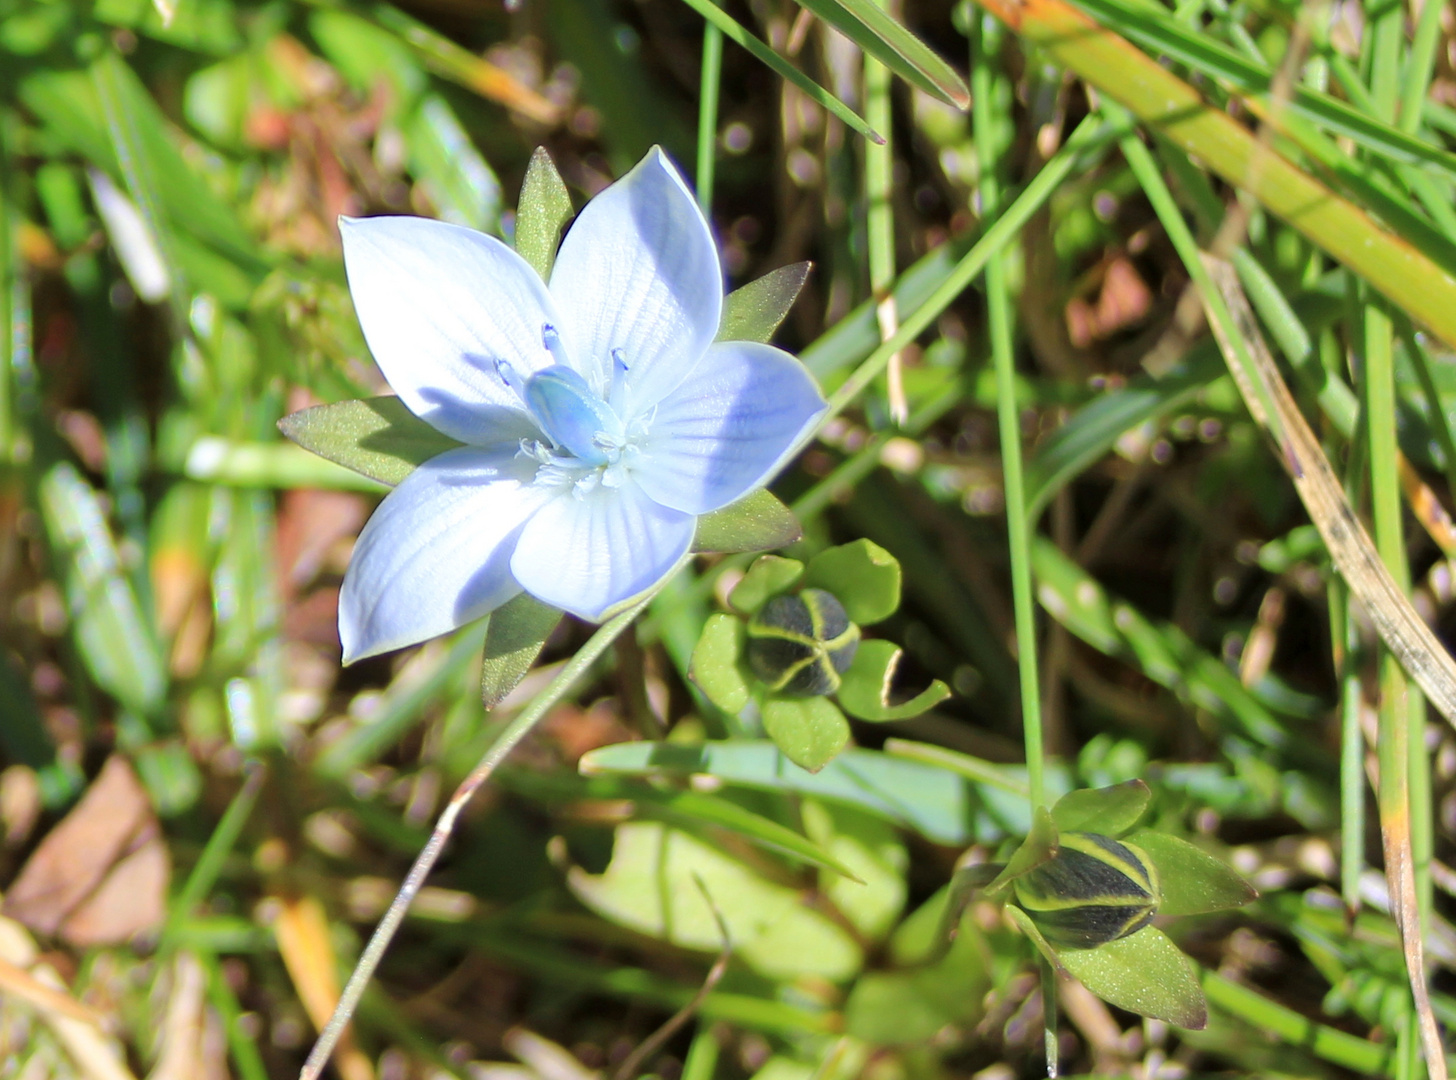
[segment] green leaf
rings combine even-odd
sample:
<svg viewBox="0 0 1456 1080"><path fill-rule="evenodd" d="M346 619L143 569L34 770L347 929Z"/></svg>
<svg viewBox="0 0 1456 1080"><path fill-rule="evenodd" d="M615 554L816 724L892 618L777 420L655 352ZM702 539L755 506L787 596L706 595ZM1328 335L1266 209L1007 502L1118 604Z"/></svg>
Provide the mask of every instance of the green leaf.
<svg viewBox="0 0 1456 1080"><path fill-rule="evenodd" d="M1136 607L1108 596L1104 588L1048 539L1033 538L1032 558L1041 606L1068 630L1108 656L1129 661L1150 679L1174 691L1178 697L1223 719L1235 721L1257 744L1278 749L1290 743L1288 729L1220 659L1203 650L1176 625L1151 620Z"/></svg>
<svg viewBox="0 0 1456 1080"><path fill-rule="evenodd" d="M562 231L574 212L565 184L546 150L539 146L531 157L519 197L515 228L515 245L518 252L538 273L544 282L549 280Z"/></svg>
<svg viewBox="0 0 1456 1080"><path fill-rule="evenodd" d="M1201 1030L1207 1025L1207 1005L1192 962L1167 936L1154 927L1149 926L1129 936L1091 949L1061 949L1056 954L1062 966L1093 993L1111 1004L1138 1014L1166 1021L1186 1029Z"/></svg>
<svg viewBox="0 0 1456 1080"><path fill-rule="evenodd" d="M947 889L940 891L903 921L895 931L890 951L897 962L906 965L906 969L867 973L857 980L845 1005L845 1030L851 1036L887 1046L929 1040L951 1023L967 1029L975 1026L985 1014L986 995L991 986L993 955L975 919L960 919L955 940L936 954L935 935L948 901Z"/></svg>
<svg viewBox="0 0 1456 1080"><path fill-rule="evenodd" d="M1056 802L1051 811L1052 818L1060 830L1098 833L1115 837L1130 829L1145 812L1151 797L1150 789L1143 781L1135 779L1123 783L1096 789L1080 789L1069 792Z"/></svg>
<svg viewBox="0 0 1456 1080"><path fill-rule="evenodd" d="M536 660L550 635L562 618L562 612L539 601L528 594L522 593L490 614L484 649L482 668L482 699L486 710L494 708L524 677Z"/></svg>
<svg viewBox="0 0 1456 1080"><path fill-rule="evenodd" d="M1045 807L1039 806L1035 810L1031 829L1026 838L1013 854L1004 868L986 887L986 891L995 892L1003 889L1019 878L1051 860L1058 852L1059 832L1050 814Z"/></svg>
<svg viewBox="0 0 1456 1080"><path fill-rule="evenodd" d="M1202 75L1219 79L1237 94L1254 97L1267 107L1275 74L1269 67L1259 64L1202 30L1180 24L1172 15L1159 7L1120 0L1074 0L1077 6L1095 17L1098 22L1152 51L1177 60ZM1384 124L1338 98L1296 84L1279 106L1392 161L1435 165L1451 176L1456 176L1456 155L1424 142L1388 124Z"/></svg>
<svg viewBox="0 0 1456 1080"><path fill-rule="evenodd" d="M769 979L791 979L809 975L837 981L852 976L862 964L862 951L846 931L802 901L798 887L766 880L716 846L681 831L650 822L629 822L616 829L611 861L603 874L593 876L576 867L568 872L568 884L580 900L600 915L616 923L687 948L716 952L724 948L714 909L725 921L735 958Z"/></svg>
<svg viewBox="0 0 1456 1080"><path fill-rule="evenodd" d="M411 413L397 397L384 396L310 407L291 414L277 422L283 434L303 448L370 478L394 487L415 468L439 453L464 445L441 433Z"/></svg>
<svg viewBox="0 0 1456 1080"><path fill-rule="evenodd" d="M690 678L714 705L733 716L739 716L750 700L751 690L739 662L743 646L744 622L731 614L719 613L709 617L692 653L689 672Z"/></svg>
<svg viewBox="0 0 1456 1080"><path fill-rule="evenodd" d="M836 874L822 874L819 888L825 899L855 930L861 940L877 942L889 935L901 918L907 897L908 852L897 830L884 819L854 807L822 800L806 799L799 808L803 832L855 874L854 879Z"/></svg>
<svg viewBox="0 0 1456 1080"><path fill-rule="evenodd" d="M1156 868L1161 888L1159 914L1172 916L1200 914L1239 907L1258 898L1256 890L1223 861L1181 838L1150 830L1141 830L1128 839L1137 844Z"/></svg>
<svg viewBox="0 0 1456 1080"><path fill-rule="evenodd" d="M717 341L747 341L768 343L799 295L813 264L802 261L778 268L730 293L724 300Z"/></svg>
<svg viewBox="0 0 1456 1080"><path fill-rule="evenodd" d="M862 720L878 722L906 719L920 715L951 695L949 688L939 680L934 680L928 688L909 700L897 705L889 704L895 672L903 651L892 642L881 640L861 641L852 664L844 673L836 696L841 707L852 716Z"/></svg>
<svg viewBox="0 0 1456 1080"><path fill-rule="evenodd" d="M827 549L813 558L806 569L805 586L826 589L840 600L851 620L860 625L872 624L892 615L899 605L901 592L901 569L899 563L889 552L867 539Z"/></svg>
<svg viewBox="0 0 1456 1080"><path fill-rule="evenodd" d="M852 129L879 144L884 144L884 138L872 129L866 121L835 96L815 82L736 21L713 0L684 0L687 4L708 22L718 28L727 39L742 47L780 76L798 88L811 100L837 117Z"/></svg>
<svg viewBox="0 0 1456 1080"><path fill-rule="evenodd" d="M802 528L794 514L776 497L765 489L760 489L721 509L705 515L698 520L693 546L695 552L751 552L783 547L802 539Z"/></svg>
<svg viewBox="0 0 1456 1080"><path fill-rule="evenodd" d="M161 651L125 571L98 494L71 463L62 462L49 469L39 481L39 506L66 601L75 646L96 684L141 717L156 719L166 702L167 674Z"/></svg>
<svg viewBox="0 0 1456 1080"><path fill-rule="evenodd" d="M1014 905L1008 904L1004 912L1032 943L1039 953L1060 972L1066 973L1066 968L1061 964L1059 956L1043 936L1026 912Z"/></svg>
<svg viewBox="0 0 1456 1080"><path fill-rule="evenodd" d="M962 110L969 108L970 96L964 82L950 66L873 0L798 0L802 6L839 31L906 81L937 98Z"/></svg>
<svg viewBox="0 0 1456 1080"><path fill-rule="evenodd" d="M795 560L773 555L763 555L756 560L731 592L728 599L733 608L745 616L750 617L758 612L770 598L783 593L796 583L803 572L803 564Z"/></svg>
<svg viewBox="0 0 1456 1080"><path fill-rule="evenodd" d="M892 945L894 958L902 962L937 962L951 950L959 929L963 929L963 917L970 902L1005 870L1005 863L979 863L957 868L942 893L944 899L934 931L928 935L921 933L909 938L898 932Z"/></svg>
<svg viewBox="0 0 1456 1080"><path fill-rule="evenodd" d="M848 723L838 708L825 698L790 699L771 697L763 702L762 718L765 731L789 760L812 773L820 770L837 756L847 743L850 735Z"/></svg>
<svg viewBox="0 0 1456 1080"><path fill-rule="evenodd" d="M886 755L878 751L850 747L816 775L786 766L782 753L768 740L732 740L691 745L666 742L619 743L588 752L579 762L583 775L616 774L686 778L702 773L726 784L767 791L804 794L856 805L946 846L963 846L972 841L990 842L1025 832L1029 826L1025 797L970 783L949 769Z"/></svg>
<svg viewBox="0 0 1456 1080"><path fill-rule="evenodd" d="M691 828L695 825L705 824L731 831L757 845L803 863L821 868L863 891L863 880L845 863L814 840L725 798L707 793L691 791L675 791L639 800L636 804L641 815L657 818L671 825Z"/></svg>

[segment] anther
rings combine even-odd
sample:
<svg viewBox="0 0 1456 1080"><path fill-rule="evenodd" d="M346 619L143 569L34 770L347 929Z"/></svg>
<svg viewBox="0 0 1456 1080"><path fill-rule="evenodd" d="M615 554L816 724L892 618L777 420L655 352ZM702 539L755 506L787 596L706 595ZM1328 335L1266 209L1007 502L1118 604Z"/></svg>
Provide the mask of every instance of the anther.
<svg viewBox="0 0 1456 1080"><path fill-rule="evenodd" d="M523 385L513 366L507 361L503 359L496 359L494 364L497 375L505 386L519 396L523 394Z"/></svg>
<svg viewBox="0 0 1456 1080"><path fill-rule="evenodd" d="M612 366L611 383L608 399L613 408L621 415L624 410L625 403L624 399L627 385L627 376L630 369L625 359L624 349L617 347L611 350Z"/></svg>

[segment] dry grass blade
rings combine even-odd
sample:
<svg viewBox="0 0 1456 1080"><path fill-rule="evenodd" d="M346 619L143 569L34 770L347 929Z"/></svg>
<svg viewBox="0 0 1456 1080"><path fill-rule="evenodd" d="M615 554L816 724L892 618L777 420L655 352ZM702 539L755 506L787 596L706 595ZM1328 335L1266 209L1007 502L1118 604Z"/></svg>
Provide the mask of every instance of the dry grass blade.
<svg viewBox="0 0 1456 1080"><path fill-rule="evenodd" d="M340 997L337 956L333 947L327 915L322 904L315 896L283 898L274 929L281 956L307 1013L320 1032L326 1027ZM369 1059L354 1045L346 1029L340 1036L336 1066L344 1080L374 1080L374 1071Z"/></svg>
<svg viewBox="0 0 1456 1080"><path fill-rule="evenodd" d="M28 1002L37 1009L46 1013L52 1013L100 1028L102 1023L102 1016L63 991L54 989L38 979L25 969L0 956L0 994L12 995Z"/></svg>
<svg viewBox="0 0 1456 1080"><path fill-rule="evenodd" d="M1350 505L1333 470L1280 375L1231 263L1205 254L1204 263L1235 321L1241 342L1230 339L1219 319L1210 311L1208 320L1243 398L1258 423L1276 436L1284 463L1342 578L1365 606L1385 645L1451 724L1456 727L1456 663L1413 607L1384 565L1372 541ZM1426 984L1424 954L1415 889L1409 814L1405 805L1397 815L1382 815L1387 872L1429 1072L1435 1080L1447 1080L1445 1057ZM1263 401L1271 402L1278 416L1266 416ZM1247 349L1247 364L1241 354L1240 343Z"/></svg>
<svg viewBox="0 0 1456 1080"><path fill-rule="evenodd" d="M720 910L714 902L702 878L695 873L693 879L711 910L722 940L722 948L699 989L690 1000L625 1058L613 1075L613 1080L631 1080L639 1074L643 1065L694 1015L725 974L732 952L732 943L727 924Z"/></svg>

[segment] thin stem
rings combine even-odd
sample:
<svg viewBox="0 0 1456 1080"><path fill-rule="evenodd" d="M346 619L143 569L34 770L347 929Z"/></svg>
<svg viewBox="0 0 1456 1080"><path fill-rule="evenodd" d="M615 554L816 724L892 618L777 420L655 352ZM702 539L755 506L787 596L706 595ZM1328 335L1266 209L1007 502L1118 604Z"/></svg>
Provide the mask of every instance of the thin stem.
<svg viewBox="0 0 1456 1080"><path fill-rule="evenodd" d="M1051 1080L1059 1076L1060 1067L1057 1035L1058 1021L1057 975L1052 965L1044 956L1040 958L1040 972L1043 1003L1043 1034L1047 1077Z"/></svg>
<svg viewBox="0 0 1456 1080"><path fill-rule="evenodd" d="M986 267L987 308L991 355L996 375L998 424L1001 448L1024 739L1032 808L1045 805L1044 751L1030 550L1029 519L1026 506L1019 409L1016 398L1015 358L1012 337L1012 302L1002 258L993 255ZM995 112L996 28L992 18L982 15L972 39L971 66L973 94L973 124L978 159L981 163L980 193L982 212L987 220L994 220L1001 200L996 168L999 125Z"/></svg>
<svg viewBox="0 0 1456 1080"><path fill-rule="evenodd" d="M720 95L723 48L723 33L715 24L705 23L702 50L696 168L696 187L698 202L705 215L710 215L715 178L717 127Z"/></svg>
<svg viewBox="0 0 1456 1080"><path fill-rule="evenodd" d="M650 594L604 624L559 672L549 685L507 726L474 769L457 788L391 904L372 935L333 1012L300 1073L300 1080L318 1080L364 991L413 900L448 842L460 812L521 740L592 665L653 598Z"/></svg>
<svg viewBox="0 0 1456 1080"><path fill-rule="evenodd" d="M1422 108L1427 96L1440 39L1440 16L1445 5L1437 0L1426 0L1419 19L1406 60L1398 126L1405 133L1414 135L1418 132L1422 118Z"/></svg>
<svg viewBox="0 0 1456 1080"><path fill-rule="evenodd" d="M883 144L865 144L864 179L866 207L867 255L871 291L876 303L876 314L882 340L892 337L898 328L898 310L893 291L895 272L895 243L894 220L891 198L893 183L893 156L891 146L891 76L888 67L866 53L863 58L863 76L865 96L865 115L867 122L884 136ZM891 418L898 427L908 420L908 406L903 385L902 354L896 351L887 362L887 393ZM887 0L876 0L883 8Z"/></svg>

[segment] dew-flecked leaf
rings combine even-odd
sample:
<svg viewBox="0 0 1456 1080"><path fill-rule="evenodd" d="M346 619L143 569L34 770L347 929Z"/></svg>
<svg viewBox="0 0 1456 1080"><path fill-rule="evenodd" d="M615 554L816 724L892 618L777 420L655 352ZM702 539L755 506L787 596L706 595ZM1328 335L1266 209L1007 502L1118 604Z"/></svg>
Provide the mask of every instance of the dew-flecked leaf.
<svg viewBox="0 0 1456 1080"><path fill-rule="evenodd" d="M1257 898L1257 891L1222 860L1181 838L1146 829L1129 837L1146 854L1157 870L1161 891L1159 914L1171 916L1200 914L1239 907Z"/></svg>
<svg viewBox="0 0 1456 1080"><path fill-rule="evenodd" d="M545 280L549 280L562 232L573 213L570 197L565 184L546 150L538 146L530 160L519 197L515 228L515 249Z"/></svg>
<svg viewBox="0 0 1456 1080"><path fill-rule="evenodd" d="M1097 789L1079 789L1066 793L1051 809L1052 818L1060 830L1099 833L1115 837L1131 828L1144 813L1151 798L1150 788L1142 781L1136 779Z"/></svg>
<svg viewBox="0 0 1456 1080"><path fill-rule="evenodd" d="M802 261L778 268L733 291L725 297L717 339L721 341L740 341L769 342L797 298L812 268L812 262Z"/></svg>
<svg viewBox="0 0 1456 1080"><path fill-rule="evenodd" d="M1107 1002L1141 1015L1164 1020L1181 1027L1199 1031L1207 1025L1207 1004L1191 960L1164 933L1149 925L1129 936L1091 949L1060 949L1056 955L1062 966L1092 992Z"/></svg>
<svg viewBox="0 0 1456 1080"><path fill-rule="evenodd" d="M794 514L775 496L765 489L760 489L719 510L706 514L699 519L692 549L697 552L750 552L784 547L802 538L802 527Z"/></svg>
<svg viewBox="0 0 1456 1080"><path fill-rule="evenodd" d="M392 486L402 481L414 468L438 454L462 445L413 415L397 397L383 396L310 407L291 414L278 421L279 430L298 445L367 477Z"/></svg>
<svg viewBox="0 0 1456 1080"><path fill-rule="evenodd" d="M494 708L524 678L562 617L561 611L543 603L526 593L522 593L491 613L485 641L482 668L482 699L486 710Z"/></svg>

